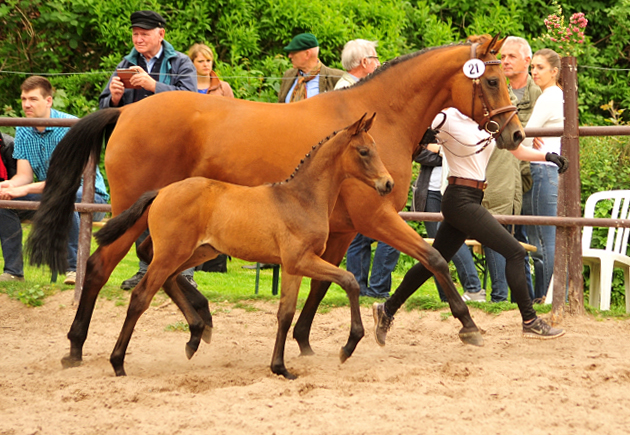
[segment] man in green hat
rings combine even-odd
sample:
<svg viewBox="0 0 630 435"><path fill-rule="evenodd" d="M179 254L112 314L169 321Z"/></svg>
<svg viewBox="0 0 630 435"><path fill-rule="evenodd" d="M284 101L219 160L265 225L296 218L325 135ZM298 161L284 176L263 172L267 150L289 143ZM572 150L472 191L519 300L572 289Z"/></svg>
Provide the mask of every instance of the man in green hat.
<svg viewBox="0 0 630 435"><path fill-rule="evenodd" d="M293 67L284 73L279 93L279 103L286 103L299 101L334 89L335 85L344 73L340 70L326 67L318 58L319 50L319 44L316 37L309 33L303 33L294 37L290 43L284 49L292 63Z"/></svg>

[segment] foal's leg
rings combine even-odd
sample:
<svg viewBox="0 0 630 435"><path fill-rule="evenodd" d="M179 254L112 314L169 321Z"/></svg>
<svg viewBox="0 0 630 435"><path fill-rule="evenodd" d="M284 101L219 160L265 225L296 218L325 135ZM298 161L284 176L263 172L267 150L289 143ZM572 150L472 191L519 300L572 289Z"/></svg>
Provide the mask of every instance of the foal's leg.
<svg viewBox="0 0 630 435"><path fill-rule="evenodd" d="M313 355L314 353L311 347L309 339L312 323L318 307L326 294L331 284L331 281L323 281L316 279L312 279L309 293L307 299L294 328L293 333L293 337L298 343L302 356ZM321 258L334 265L338 266L341 262L351 241L355 237L356 233L331 233L327 242L326 250Z"/></svg>
<svg viewBox="0 0 630 435"><path fill-rule="evenodd" d="M144 223L144 227L138 225L128 232L115 242L107 246L98 248L88 259L85 279L78 307L73 323L67 336L70 341L70 352L60 360L64 368L80 366L82 362L82 349L87 336L90 322L94 309L97 296L117 264L122 260L133 243L146 226Z"/></svg>
<svg viewBox="0 0 630 435"><path fill-rule="evenodd" d="M358 343L364 335L364 329L362 324L359 303L359 296L360 288L353 274L345 270L339 268L327 262L313 253L307 253L288 271L305 275L318 280L333 282L341 286L346 292L350 303L351 317L351 331L347 343L341 350L340 355L340 359L342 363L352 355Z"/></svg>
<svg viewBox="0 0 630 435"><path fill-rule="evenodd" d="M166 281L169 272L165 272L165 268L153 267L154 263L149 265L147 272L138 285L133 289L125 321L120 334L110 358L111 363L117 376L125 376L124 363L125 354L135 326L139 318L148 308L153 297Z"/></svg>
<svg viewBox="0 0 630 435"><path fill-rule="evenodd" d="M292 275L286 272L283 266L281 281L281 297L277 315L278 323L278 327L271 365L272 372L278 375L281 375L288 379L294 379L298 377L291 373L286 369L284 361L284 353L287 334L292 322L295 313L297 298L302 277L298 275Z"/></svg>

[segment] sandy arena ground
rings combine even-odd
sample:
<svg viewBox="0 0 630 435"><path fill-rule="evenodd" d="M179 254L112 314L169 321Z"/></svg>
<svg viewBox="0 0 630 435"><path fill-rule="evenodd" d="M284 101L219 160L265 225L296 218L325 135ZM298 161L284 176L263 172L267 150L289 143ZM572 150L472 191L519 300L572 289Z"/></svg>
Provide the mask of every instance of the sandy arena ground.
<svg viewBox="0 0 630 435"><path fill-rule="evenodd" d="M187 332L165 332L165 327L184 320L173 304L150 309L138 323L126 360L127 377L116 378L108 361L127 309L103 298L98 301L84 353L84 366L63 370L59 361L69 348L66 333L76 312L70 303L71 291L48 298L44 307L28 308L0 293L0 434L344 434L617 434L630 433L630 321L567 318L563 326L569 331L564 338L548 341L526 340L520 336L520 319L516 311L494 316L472 309L474 320L486 331L484 348L465 346L457 339L458 322L440 312L400 311L383 349L373 339L371 309L361 309L367 333L352 357L343 365L338 362L338 351L349 331L349 309L339 308L316 316L311 341L317 356L299 357L298 345L292 339L287 343L286 366L300 377L292 382L271 374L269 366L276 328L275 303L255 303L255 311L211 304L215 326L212 344L202 344L198 353L188 362L184 350Z"/></svg>

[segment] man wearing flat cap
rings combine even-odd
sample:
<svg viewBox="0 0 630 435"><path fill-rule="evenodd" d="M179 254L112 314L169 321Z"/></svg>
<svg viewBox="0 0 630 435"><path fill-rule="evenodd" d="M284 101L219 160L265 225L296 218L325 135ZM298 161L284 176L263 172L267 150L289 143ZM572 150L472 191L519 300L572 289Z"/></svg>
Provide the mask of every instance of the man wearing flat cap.
<svg viewBox="0 0 630 435"><path fill-rule="evenodd" d="M164 40L166 22L161 15L153 11L144 10L132 13L130 17L131 21L132 39L134 47L128 55L117 65L117 69L133 69L138 72L132 75L130 81L131 87L126 88L120 78L114 73L99 98L99 108L118 107L138 101L156 93L177 90L197 91L196 70L188 56L175 50L171 44Z"/></svg>
<svg viewBox="0 0 630 435"><path fill-rule="evenodd" d="M132 33L132 39L134 47L128 55L117 65L117 69L133 69L138 72L132 75L129 81L130 87L125 87L120 77L114 73L99 98L99 105L101 109L111 107L119 107L139 101L156 93L181 90L197 92L197 72L192 62L188 56L175 50L171 44L164 40L166 22L161 15L153 11L145 10L132 13L130 17ZM135 275L122 283L121 288L125 290L129 290L135 287L146 273L148 264L140 260L139 270ZM193 268L181 273L196 287L193 278ZM148 230L136 240L136 248L148 235Z"/></svg>
<svg viewBox="0 0 630 435"><path fill-rule="evenodd" d="M335 85L344 73L340 70L326 67L318 58L319 50L319 44L316 37L309 33L303 33L294 37L290 43L284 48L294 67L286 71L282 79L279 95L279 103L296 102L334 89Z"/></svg>

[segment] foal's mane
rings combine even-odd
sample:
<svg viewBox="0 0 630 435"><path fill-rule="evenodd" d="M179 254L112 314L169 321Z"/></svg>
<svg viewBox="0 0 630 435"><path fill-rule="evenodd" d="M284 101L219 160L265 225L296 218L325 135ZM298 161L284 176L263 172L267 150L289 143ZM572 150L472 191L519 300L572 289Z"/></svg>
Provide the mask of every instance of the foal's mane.
<svg viewBox="0 0 630 435"><path fill-rule="evenodd" d="M355 85L340 89L343 91L360 86L378 77L385 72L398 65L414 58L436 50L438 50L455 46L468 45L472 44L468 41L463 42L457 42L434 47L428 47L418 51L404 55L399 56L391 60L386 62L363 80L359 80Z"/></svg>
<svg viewBox="0 0 630 435"><path fill-rule="evenodd" d="M271 186L274 186L290 182L292 180L293 180L300 170L306 165L311 162L317 152L323 145L334 137L343 130L338 130L340 131L335 131L325 138L321 140L318 144L314 145L311 149L300 162L291 175L285 180L281 182L276 182L271 184Z"/></svg>

